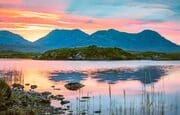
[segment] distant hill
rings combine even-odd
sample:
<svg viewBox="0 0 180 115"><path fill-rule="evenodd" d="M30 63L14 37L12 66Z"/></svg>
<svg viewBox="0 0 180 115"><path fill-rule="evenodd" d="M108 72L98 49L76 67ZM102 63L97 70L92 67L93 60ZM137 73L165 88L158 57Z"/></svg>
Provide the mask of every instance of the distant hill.
<svg viewBox="0 0 180 115"><path fill-rule="evenodd" d="M37 52L35 51L39 50L39 46L35 46L32 42L28 41L19 35L8 31L0 31L0 51L15 51L30 52Z"/></svg>
<svg viewBox="0 0 180 115"><path fill-rule="evenodd" d="M152 52L134 53L125 51L119 48L110 48L98 47L94 45L91 45L93 46L74 48L62 48L54 50L50 50L43 53L37 56L35 59L48 60L142 60L140 59L147 60L179 60L180 58L180 53L160 53Z"/></svg>
<svg viewBox="0 0 180 115"><path fill-rule="evenodd" d="M62 48L66 48L79 47L93 45L104 47L115 47L130 51L146 51L165 52L180 52L180 46L177 45L166 39L156 32L151 30L145 30L139 33L130 33L120 32L116 30L112 29L108 30L104 30L98 31L90 35L87 34L81 31L82 30L54 30L44 37L34 42L35 45L38 45L44 47L48 50L51 49Z"/></svg>
<svg viewBox="0 0 180 115"><path fill-rule="evenodd" d="M77 48L62 48L54 50L51 50L44 53L40 55L37 59L54 60L107 60L105 59L110 60L126 59L130 59L134 56L132 54L124 51L118 48L105 48L99 47L92 45L92 46Z"/></svg>
<svg viewBox="0 0 180 115"><path fill-rule="evenodd" d="M5 50L7 51L3 50L5 51L0 51L0 58L18 58L22 59L20 58L27 59L31 59L38 56L39 54L40 53L36 53L24 52L10 51Z"/></svg>

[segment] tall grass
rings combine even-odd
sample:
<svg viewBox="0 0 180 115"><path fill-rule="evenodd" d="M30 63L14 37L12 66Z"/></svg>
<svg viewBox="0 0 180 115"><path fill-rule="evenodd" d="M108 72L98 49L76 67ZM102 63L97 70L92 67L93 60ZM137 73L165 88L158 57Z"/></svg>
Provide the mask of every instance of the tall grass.
<svg viewBox="0 0 180 115"><path fill-rule="evenodd" d="M113 94L111 84L108 84L108 89L107 87L108 93L107 97L108 95L109 100L104 99L104 96L100 96L90 95L91 98L86 102L86 109L83 108L79 106L78 112L74 112L77 113L82 113L79 111L87 110L87 115L94 115L98 114L105 115L179 115L179 101L168 100L166 96L167 95L165 89L164 85L162 89L163 90L156 89L155 84L155 83L148 84L144 84L147 82L145 82L142 86L141 94L136 97L130 96L127 94L128 90L124 89L122 91L122 96L119 96L119 101L117 101L117 96L111 95ZM145 71L144 76L145 81L150 81L152 80L150 76L150 72L146 72ZM176 99L174 100L178 100L180 99L179 94L172 96ZM81 97L78 97L78 99L81 99ZM79 102L79 104L82 104L82 102ZM105 103L107 104L105 105L101 105Z"/></svg>

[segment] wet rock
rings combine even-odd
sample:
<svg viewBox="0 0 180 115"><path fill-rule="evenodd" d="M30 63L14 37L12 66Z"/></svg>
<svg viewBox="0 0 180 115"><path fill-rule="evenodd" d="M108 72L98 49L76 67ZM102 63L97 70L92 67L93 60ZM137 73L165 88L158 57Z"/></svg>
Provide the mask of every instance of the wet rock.
<svg viewBox="0 0 180 115"><path fill-rule="evenodd" d="M55 88L54 84L53 86L50 87Z"/></svg>
<svg viewBox="0 0 180 115"><path fill-rule="evenodd" d="M64 96L62 95L57 95L55 96L51 96L51 98L57 100L62 100L60 101L64 100Z"/></svg>
<svg viewBox="0 0 180 115"><path fill-rule="evenodd" d="M12 110L14 114L15 113L17 112L17 115L21 114L24 115L26 114L31 115L35 115L33 114L39 115L43 115L47 114L50 115L55 113L57 115L62 114L62 115L66 114L69 110L70 108L66 105L65 109L63 110L62 108L58 109L58 110L51 106L51 98L48 98L51 96L51 92L45 91L47 92L38 93L40 92L31 92L31 89L33 89L37 88L37 86L35 85L31 85L31 88L29 91L19 90L14 90L13 87L17 89L17 88L21 88L22 90L22 85L18 84L14 84L12 88L8 86L9 85L4 82L0 83L0 115L1 115L1 111ZM64 96L63 95L59 95L55 96L52 95L53 98L57 98L61 100L59 101L64 105L69 103L69 101L62 101L64 100ZM33 110L34 113L32 113L28 110ZM6 93L6 91L9 92L11 93ZM5 114L2 115L6 115L6 112Z"/></svg>
<svg viewBox="0 0 180 115"><path fill-rule="evenodd" d="M51 92L46 91L41 93L42 95L43 96L47 97L52 94L51 93Z"/></svg>
<svg viewBox="0 0 180 115"><path fill-rule="evenodd" d="M20 84L15 83L12 85L13 89L23 90L24 88L24 86Z"/></svg>
<svg viewBox="0 0 180 115"><path fill-rule="evenodd" d="M86 115L86 113L87 112L83 111L82 110L81 115Z"/></svg>
<svg viewBox="0 0 180 115"><path fill-rule="evenodd" d="M83 96L82 99L90 99L90 97L88 96Z"/></svg>
<svg viewBox="0 0 180 115"><path fill-rule="evenodd" d="M64 105L70 103L70 101L64 100L62 102L61 100L61 105Z"/></svg>
<svg viewBox="0 0 180 115"><path fill-rule="evenodd" d="M31 85L30 88L32 89L36 89L37 87L37 85Z"/></svg>
<svg viewBox="0 0 180 115"><path fill-rule="evenodd" d="M65 89L66 88L69 90L75 90L73 91L78 90L85 86L86 85L84 85L80 83L75 82L73 83L69 83L65 85Z"/></svg>
<svg viewBox="0 0 180 115"><path fill-rule="evenodd" d="M28 86L31 84L27 83L24 85Z"/></svg>
<svg viewBox="0 0 180 115"><path fill-rule="evenodd" d="M94 111L94 113L99 114L102 112L99 110L96 111Z"/></svg>

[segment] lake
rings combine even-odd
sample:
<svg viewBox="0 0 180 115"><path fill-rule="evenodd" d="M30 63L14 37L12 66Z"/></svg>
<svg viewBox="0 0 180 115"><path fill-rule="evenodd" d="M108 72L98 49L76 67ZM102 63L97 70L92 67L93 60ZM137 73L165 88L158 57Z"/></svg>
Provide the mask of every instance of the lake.
<svg viewBox="0 0 180 115"><path fill-rule="evenodd" d="M66 99L70 101L69 105L71 110L74 114L86 114L90 115L94 114L109 115L113 114L118 115L138 115L142 114L154 115L158 114L167 115L176 115L180 114L180 61L112 61L42 61L38 60L16 59L0 59L0 78L5 79L8 84L11 85L14 83L19 83L24 85L28 83L39 86L36 90L38 92L49 91L56 95L64 95ZM76 91L72 91L65 88L64 85L71 82L77 82L81 83L85 85L84 87ZM51 102L53 107L59 107L61 106L58 101L52 100ZM29 90L29 87L25 85L25 90Z"/></svg>

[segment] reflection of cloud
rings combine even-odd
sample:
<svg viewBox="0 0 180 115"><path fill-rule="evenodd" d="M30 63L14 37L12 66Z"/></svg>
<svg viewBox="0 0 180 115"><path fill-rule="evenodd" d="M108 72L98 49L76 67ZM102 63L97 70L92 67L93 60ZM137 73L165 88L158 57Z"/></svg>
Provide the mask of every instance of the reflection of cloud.
<svg viewBox="0 0 180 115"><path fill-rule="evenodd" d="M118 81L133 80L137 80L143 83L144 84L149 84L155 82L157 82L161 77L165 75L167 71L166 72L167 67L155 66L147 66L149 67L131 68L124 68L109 70L101 70L90 72L70 72L64 73L66 72L55 72L51 74L50 79L51 80L58 82L59 81L71 81L80 82L84 80L89 76L90 76L94 79L97 79L98 82L102 82L117 83Z"/></svg>
<svg viewBox="0 0 180 115"><path fill-rule="evenodd" d="M160 67L156 66L151 66L147 67L139 68L136 70L127 69L125 70L113 70L101 72L97 72L95 76L93 78L97 79L99 82L103 82L116 83L117 81L126 80L138 80L145 84L154 83L152 82L157 82L160 78L166 74L166 72L164 68L159 66Z"/></svg>
<svg viewBox="0 0 180 115"><path fill-rule="evenodd" d="M85 80L87 75L86 74L77 72L63 73L59 72L61 73L57 72L55 72L51 74L50 79L51 80L58 82L60 81L71 82L79 82L83 80Z"/></svg>

